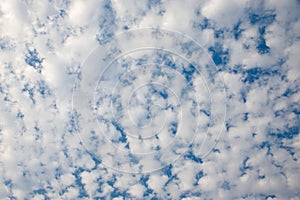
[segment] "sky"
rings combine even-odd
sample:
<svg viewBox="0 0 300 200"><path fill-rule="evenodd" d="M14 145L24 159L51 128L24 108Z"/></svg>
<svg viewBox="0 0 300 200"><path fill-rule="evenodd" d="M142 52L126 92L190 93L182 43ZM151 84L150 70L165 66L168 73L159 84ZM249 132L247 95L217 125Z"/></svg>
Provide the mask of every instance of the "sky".
<svg viewBox="0 0 300 200"><path fill-rule="evenodd" d="M300 105L300 13L300 0L260 0L256 1L236 0L147 0L88 0L1 0L0 5L0 199L173 199L300 199Z"/></svg>

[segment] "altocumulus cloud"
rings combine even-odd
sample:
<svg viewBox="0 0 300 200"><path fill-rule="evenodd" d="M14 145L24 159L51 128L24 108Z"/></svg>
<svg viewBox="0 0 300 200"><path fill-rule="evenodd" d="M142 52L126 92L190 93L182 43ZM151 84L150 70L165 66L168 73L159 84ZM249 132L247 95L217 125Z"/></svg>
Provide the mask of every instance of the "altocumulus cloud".
<svg viewBox="0 0 300 200"><path fill-rule="evenodd" d="M299 125L300 79L300 39L299 0L280 1L273 0L257 1L226 1L208 0L173 1L155 0L106 1L56 0L41 1L29 0L2 0L0 7L0 199L269 199L300 199Z"/></svg>

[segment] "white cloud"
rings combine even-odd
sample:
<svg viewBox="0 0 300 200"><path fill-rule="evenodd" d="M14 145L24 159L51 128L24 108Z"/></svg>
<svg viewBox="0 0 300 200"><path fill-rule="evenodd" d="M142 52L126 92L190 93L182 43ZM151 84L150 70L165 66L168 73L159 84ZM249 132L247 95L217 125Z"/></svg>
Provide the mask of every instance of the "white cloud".
<svg viewBox="0 0 300 200"><path fill-rule="evenodd" d="M244 11L244 8L246 1L230 0L232 1L223 1L213 0L206 3L205 3L201 10L201 14L206 18L215 20L218 26L221 27L232 28L234 24L238 22Z"/></svg>
<svg viewBox="0 0 300 200"><path fill-rule="evenodd" d="M120 199L125 195L129 198L150 198L154 197L166 199L230 199L239 198L299 199L299 100L299 26L299 2L270 0L262 2L238 1L159 1L148 4L144 1L116 1L100 3L96 1L87 2L79 1L4 1L0 2L0 194L0 198L11 196L18 199L44 199L45 195L52 199L78 199L81 194L86 200L98 197ZM153 123L143 133L150 136L155 128L164 127L158 137L142 140L127 135L124 143L114 146L100 134L100 129L112 140L119 140L121 128L134 132L142 130L134 126L125 108L120 113L125 115L115 117L122 127L96 122L94 113L90 112L96 81L104 68L120 51L112 47L120 47L121 52L136 49L115 62L112 69L108 71L103 82L109 94L121 74L125 74L124 66L134 69L126 74L133 77L133 86L125 87L119 84L116 88L121 99L120 104L127 105L129 96L134 88L154 80L173 91L180 98L183 115L181 123L177 109L161 110L157 106L152 111ZM218 66L220 71L210 68L205 69L206 64L211 67L212 63L196 44L182 48L187 39L167 31L160 35L151 34L146 30L132 32L132 37L122 36L111 43L103 44L93 53L89 54L97 45L97 34L114 34L123 30L144 27L157 27L176 30L194 38L206 51L219 45L224 51L228 49L228 62ZM84 92L76 95L74 105L81 114L79 118L83 147L75 134L71 133L72 123L70 116L73 80L81 69L81 88ZM177 53L202 67L199 72L206 83L195 73L191 77L194 85L186 93L182 92L187 87L185 78L177 75L188 63L180 58ZM169 56L168 65L174 63L179 71L165 70L167 62L156 54L157 50L136 50L143 46L164 47L177 55ZM184 154L169 168L159 169L171 163L189 145L194 134L197 118L191 114L196 113L200 120L200 130L190 154ZM134 121L144 123L146 109L135 105L133 100L131 114ZM112 118L110 107L111 96L106 96L98 114L103 117ZM178 104L176 97L170 100L171 92L168 98L149 99L163 107L169 104ZM181 128L176 136L169 133L169 125L177 119ZM134 155L138 158L129 157L129 151L146 153L158 147L165 149L154 154ZM270 50L264 54L258 51L258 45L263 39ZM215 78L214 73L219 74L224 80L227 96L225 105L222 81ZM273 22L268 22L268 18L263 16L265 10L276 14ZM148 90L143 90L138 100L146 105ZM194 100L196 92L202 110L198 115ZM250 22L249 16L252 11L258 15L257 22ZM128 172L150 171L154 169L159 170L146 174L129 174ZM92 61L86 63L85 67L81 64L88 55L92 55ZM41 71L36 70L34 63L41 59ZM233 28L240 21L238 38ZM144 71L139 70L138 62L145 63ZM225 106L227 110L225 129L223 121ZM219 54L210 50L212 57L216 60ZM206 154L198 162L192 157ZM39 86L40 80L46 84L44 89ZM95 131L95 138L91 138L91 130ZM225 134L217 135L222 127ZM128 173L117 172L113 169L124 170ZM29 55L35 48L37 55ZM104 27L98 23L107 21ZM161 67L153 67L156 61ZM87 151L95 154L94 159ZM165 75L155 75L156 71ZM218 30L222 36L217 38ZM31 63L26 58L31 56ZM265 34L261 31L265 26Z"/></svg>
<svg viewBox="0 0 300 200"><path fill-rule="evenodd" d="M161 176L157 174L152 174L154 175L151 175L147 183L148 183L149 187L155 191L156 193L161 194L163 189L163 187L167 180L167 177L165 176Z"/></svg>

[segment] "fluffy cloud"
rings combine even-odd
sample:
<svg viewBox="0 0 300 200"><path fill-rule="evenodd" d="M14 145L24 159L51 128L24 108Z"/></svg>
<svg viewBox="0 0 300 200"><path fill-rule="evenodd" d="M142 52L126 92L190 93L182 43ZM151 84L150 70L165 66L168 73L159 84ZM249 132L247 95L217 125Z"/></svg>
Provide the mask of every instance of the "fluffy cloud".
<svg viewBox="0 0 300 200"><path fill-rule="evenodd" d="M14 1L3 0L0 6L0 198L33 199L95 199L99 198L118 199L128 198L199 199L295 199L299 198L299 103L300 99L299 88L299 2L295 0L287 1L192 1L94 1ZM106 138L97 133L99 126L110 137ZM148 29L133 31L138 28L158 27L158 31ZM190 64L200 65L199 72L195 71ZM189 147L193 133L198 135ZM160 134L153 135L154 130L162 130ZM138 90L139 86L146 83L147 87ZM152 137L142 140L143 134ZM73 93L74 88L79 89L80 93ZM197 133L196 120L200 119ZM161 153L149 154L149 150ZM154 81L161 86L152 86ZM217 65L214 69L212 61ZM102 79L98 79L103 71ZM153 46L157 49L148 49Z"/></svg>

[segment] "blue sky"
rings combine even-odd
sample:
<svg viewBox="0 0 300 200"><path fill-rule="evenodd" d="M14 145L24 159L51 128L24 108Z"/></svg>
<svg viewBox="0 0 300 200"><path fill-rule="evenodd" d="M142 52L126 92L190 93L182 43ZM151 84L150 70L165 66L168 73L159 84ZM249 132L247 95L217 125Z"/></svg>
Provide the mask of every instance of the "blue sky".
<svg viewBox="0 0 300 200"><path fill-rule="evenodd" d="M299 162L300 142L299 129L300 75L299 59L300 49L300 28L299 1L293 0L283 1L271 0L259 1L177 0L121 1L43 0L2 0L0 4L0 199L252 199L300 199L300 167Z"/></svg>

